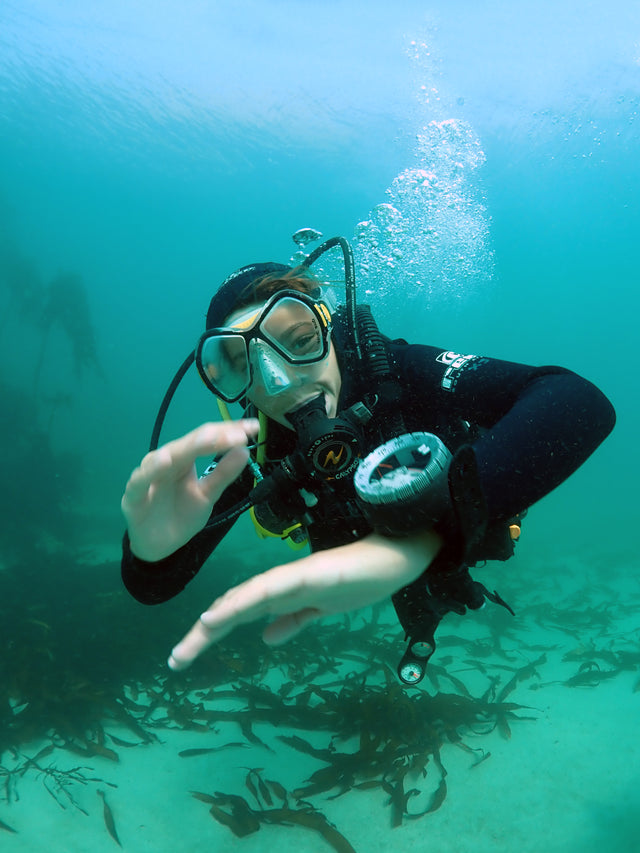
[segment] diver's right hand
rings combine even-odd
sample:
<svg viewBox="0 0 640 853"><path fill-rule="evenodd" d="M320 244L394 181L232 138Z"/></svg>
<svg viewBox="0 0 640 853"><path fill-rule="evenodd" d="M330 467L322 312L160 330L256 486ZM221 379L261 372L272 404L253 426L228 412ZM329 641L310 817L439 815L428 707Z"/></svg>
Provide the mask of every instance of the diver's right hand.
<svg viewBox="0 0 640 853"><path fill-rule="evenodd" d="M137 557L146 561L156 561L169 555L187 542L205 526L214 505L226 487L239 476L248 461L247 438L257 435L259 424L254 418L245 420L208 423L146 455L139 466L131 474L121 502L121 507L127 522L131 550ZM224 454L211 474L199 480L195 466L196 458Z"/></svg>

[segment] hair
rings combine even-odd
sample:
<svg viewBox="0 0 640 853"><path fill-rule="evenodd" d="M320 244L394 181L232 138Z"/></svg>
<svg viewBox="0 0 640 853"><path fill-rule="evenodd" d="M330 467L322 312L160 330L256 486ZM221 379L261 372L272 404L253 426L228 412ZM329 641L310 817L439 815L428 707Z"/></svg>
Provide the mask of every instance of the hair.
<svg viewBox="0 0 640 853"><path fill-rule="evenodd" d="M321 286L320 281L304 266L300 265L288 271L271 273L260 277L251 282L241 293L234 304L234 311L265 301L277 292L284 290L292 290L312 296Z"/></svg>

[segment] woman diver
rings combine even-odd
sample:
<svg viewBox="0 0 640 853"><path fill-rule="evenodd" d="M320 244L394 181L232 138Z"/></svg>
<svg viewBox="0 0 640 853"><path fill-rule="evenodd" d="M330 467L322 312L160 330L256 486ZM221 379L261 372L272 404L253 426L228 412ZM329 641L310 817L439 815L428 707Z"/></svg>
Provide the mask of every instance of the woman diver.
<svg viewBox="0 0 640 853"><path fill-rule="evenodd" d="M228 276L210 302L204 335L173 381L157 422L150 451L131 475L121 504L128 525L123 544L122 578L129 592L142 603L160 603L178 594L195 575L241 513L250 508L256 527L299 545L309 541L312 553L257 575L226 592L209 607L171 653L168 666L178 671L240 624L271 616L262 636L268 644L282 644L315 620L392 598L409 643L397 672L406 684L419 682L435 646L434 633L443 614L481 608L486 598L507 607L499 596L471 578L468 569L481 560L509 558L525 510L561 483L586 460L613 428L616 414L607 398L590 382L561 367L534 367L385 338L379 333L366 306L356 306L351 249L343 238L332 238L313 252L298 268L272 263L248 265ZM161 422L176 385L194 358L202 380L217 397L227 418L226 403L242 403L246 418L205 424L157 449ZM334 245L343 250L347 288L346 306L338 308L308 267ZM195 460L213 456L214 462L199 478Z"/></svg>

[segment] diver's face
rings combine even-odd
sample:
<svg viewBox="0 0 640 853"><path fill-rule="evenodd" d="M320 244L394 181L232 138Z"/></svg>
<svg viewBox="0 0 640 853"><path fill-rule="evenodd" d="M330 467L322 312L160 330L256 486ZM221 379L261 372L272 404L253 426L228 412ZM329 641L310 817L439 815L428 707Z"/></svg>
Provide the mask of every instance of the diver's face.
<svg viewBox="0 0 640 853"><path fill-rule="evenodd" d="M284 415L289 412L300 407L321 394L325 396L327 416L336 418L341 387L341 377L334 346L331 342L328 356L321 363L308 365L298 365L291 368L292 378L291 386L274 396L267 391L258 371L254 372L251 384L247 392L248 399L261 411L275 421L292 430L292 425Z"/></svg>
<svg viewBox="0 0 640 853"><path fill-rule="evenodd" d="M254 323L259 322L260 333L246 342L242 339L226 341L223 347L225 357L222 361L228 369L244 375L249 382L246 392L247 399L269 417L292 430L292 426L285 415L324 393L328 417L336 417L341 384L341 378L334 346L331 341L327 341L328 349L324 349L323 338L325 332L319 317L304 302L284 296L265 315L260 314L267 303L235 311L225 320L225 326L250 333ZM233 353L224 349L232 346L236 347ZM322 356L323 348L327 355Z"/></svg>

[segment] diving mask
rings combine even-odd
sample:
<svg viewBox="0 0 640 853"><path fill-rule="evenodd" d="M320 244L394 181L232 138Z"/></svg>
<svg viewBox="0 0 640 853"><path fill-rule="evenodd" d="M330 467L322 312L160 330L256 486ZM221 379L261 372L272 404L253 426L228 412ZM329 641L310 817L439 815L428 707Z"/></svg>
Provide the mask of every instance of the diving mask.
<svg viewBox="0 0 640 853"><path fill-rule="evenodd" d="M196 351L196 363L200 376L212 392L227 402L235 402L242 398L253 383L258 381L272 397L311 379L307 366L322 364L329 354L331 325L330 313L324 301L315 300L306 294L291 290L284 290L275 294L264 303L233 313L228 326L206 331L200 339Z"/></svg>

